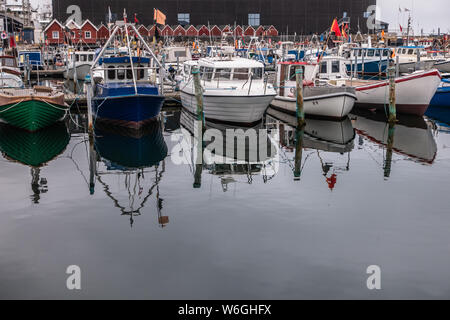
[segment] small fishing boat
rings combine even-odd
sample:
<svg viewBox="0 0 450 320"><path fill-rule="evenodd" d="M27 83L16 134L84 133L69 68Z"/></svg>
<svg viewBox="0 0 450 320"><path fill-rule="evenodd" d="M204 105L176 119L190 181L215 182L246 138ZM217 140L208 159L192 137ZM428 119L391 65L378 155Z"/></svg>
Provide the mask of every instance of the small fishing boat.
<svg viewBox="0 0 450 320"><path fill-rule="evenodd" d="M161 64L156 60L155 56L149 47L142 38L140 43L146 46L152 57L143 57L138 54L135 55L134 52L143 52L137 48L132 48L130 42L129 36L127 28L134 28L134 33L139 34L134 25L125 24L117 25L106 43L92 65L91 71L95 70L103 72L103 76L98 79L99 83L94 83L93 95L91 101L91 105L93 116L97 120L107 121L114 125L124 126L138 130L147 122L155 120L160 113L164 100L164 96L161 88L149 81L149 70L152 70L152 61L156 63L161 69ZM122 30L121 34L126 36L127 42L127 55L119 53L113 56L104 56L109 45L112 41L119 30ZM96 65L101 59L101 66Z"/></svg>
<svg viewBox="0 0 450 320"><path fill-rule="evenodd" d="M430 107L446 107L450 108L450 79L442 79L442 81L435 94L432 100L431 99Z"/></svg>
<svg viewBox="0 0 450 320"><path fill-rule="evenodd" d="M229 55L227 56L219 56L211 58L203 58L197 61L189 61L184 64L183 79L180 84L182 105L192 113L196 113L197 105L194 81L192 73L194 67L199 67L201 80L201 84L203 91L203 104L204 114L206 119L233 123L243 125L251 125L261 120L265 111L276 94L272 85L268 84L264 72L264 65L258 61Z"/></svg>
<svg viewBox="0 0 450 320"><path fill-rule="evenodd" d="M21 76L21 72L17 64L16 58L12 56L0 56L0 88L19 88L23 86L23 82Z"/></svg>
<svg viewBox="0 0 450 320"><path fill-rule="evenodd" d="M424 47L410 46L405 47L399 47L395 50L399 60L399 64L398 68L400 73L410 73L417 70L431 70L437 61L434 59L426 57L426 51Z"/></svg>
<svg viewBox="0 0 450 320"><path fill-rule="evenodd" d="M434 67L442 73L450 73L450 59L443 59L443 60L435 62Z"/></svg>
<svg viewBox="0 0 450 320"><path fill-rule="evenodd" d="M89 73L94 60L95 52L91 51L76 51L69 54L66 71L64 73L64 77L67 79L74 80L75 78L78 80L84 80Z"/></svg>
<svg viewBox="0 0 450 320"><path fill-rule="evenodd" d="M69 107L65 102L64 97L64 93L49 87L41 86L34 86L33 88L27 89L0 89L0 119L14 126L30 131L35 131L51 125L65 117L68 111Z"/></svg>
<svg viewBox="0 0 450 320"><path fill-rule="evenodd" d="M341 119L346 117L352 109L356 100L355 89L350 86L346 87L340 86L326 85L316 86L313 82L316 78L317 73L319 69L317 65L312 63L298 62L282 62L277 65L276 87L277 89L277 95L271 104L274 107L290 113L296 113L296 69L303 68L304 79L303 86L303 94L304 110L305 114L311 116Z"/></svg>

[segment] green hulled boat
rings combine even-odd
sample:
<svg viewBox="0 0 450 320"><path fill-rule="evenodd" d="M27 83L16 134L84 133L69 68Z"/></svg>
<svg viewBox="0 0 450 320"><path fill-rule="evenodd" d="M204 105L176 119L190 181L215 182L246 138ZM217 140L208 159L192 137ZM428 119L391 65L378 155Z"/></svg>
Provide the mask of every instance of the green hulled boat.
<svg viewBox="0 0 450 320"><path fill-rule="evenodd" d="M51 126L33 133L16 128L8 124L0 123L0 149L6 159L19 162L32 167L41 167L62 153L69 143L70 137L65 123L60 122Z"/></svg>
<svg viewBox="0 0 450 320"><path fill-rule="evenodd" d="M64 101L64 92L59 92L49 87L36 86L31 89L4 89L0 90L0 119L13 126L33 132L49 126L64 118L68 110L68 106Z"/></svg>

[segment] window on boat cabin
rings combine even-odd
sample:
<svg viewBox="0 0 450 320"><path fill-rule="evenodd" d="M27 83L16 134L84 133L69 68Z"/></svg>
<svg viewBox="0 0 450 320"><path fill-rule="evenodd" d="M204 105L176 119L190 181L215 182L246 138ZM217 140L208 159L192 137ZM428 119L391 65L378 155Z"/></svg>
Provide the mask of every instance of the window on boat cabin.
<svg viewBox="0 0 450 320"><path fill-rule="evenodd" d="M289 79L287 80L294 81L296 80L296 70L300 68L303 68L303 75L304 73L304 67L300 65L291 65L290 68L289 75Z"/></svg>
<svg viewBox="0 0 450 320"><path fill-rule="evenodd" d="M364 51L361 50L357 50L358 57L361 57L362 56L362 52Z"/></svg>
<svg viewBox="0 0 450 320"><path fill-rule="evenodd" d="M127 65L126 68L126 78L132 80L133 78L133 74L132 70L131 65Z"/></svg>
<svg viewBox="0 0 450 320"><path fill-rule="evenodd" d="M406 54L406 49L403 49L402 54Z"/></svg>
<svg viewBox="0 0 450 320"><path fill-rule="evenodd" d="M93 61L94 60L94 56L95 55L91 54L89 55L88 56L88 61Z"/></svg>
<svg viewBox="0 0 450 320"><path fill-rule="evenodd" d="M91 32L89 31L85 31L85 39L91 39Z"/></svg>
<svg viewBox="0 0 450 320"><path fill-rule="evenodd" d="M115 80L116 78L116 73L115 66L108 66L108 79L111 80Z"/></svg>
<svg viewBox="0 0 450 320"><path fill-rule="evenodd" d="M3 66L12 67L16 67L16 64L14 59L2 59L1 64Z"/></svg>
<svg viewBox="0 0 450 320"><path fill-rule="evenodd" d="M382 50L379 49L375 50L375 55L376 57L380 57L380 53L381 51Z"/></svg>
<svg viewBox="0 0 450 320"><path fill-rule="evenodd" d="M123 80L125 79L125 75L126 71L124 66L119 66L117 70L117 79L119 80Z"/></svg>
<svg viewBox="0 0 450 320"><path fill-rule="evenodd" d="M338 61L332 61L332 73L340 73L340 62Z"/></svg>
<svg viewBox="0 0 450 320"><path fill-rule="evenodd" d="M259 80L263 78L263 68L252 68L252 79L255 80Z"/></svg>
<svg viewBox="0 0 450 320"><path fill-rule="evenodd" d="M190 66L189 65L185 65L184 67L184 71L185 75L189 75L190 73Z"/></svg>
<svg viewBox="0 0 450 320"><path fill-rule="evenodd" d="M200 77L203 79L205 71L205 67L201 66L199 70L200 72Z"/></svg>
<svg viewBox="0 0 450 320"><path fill-rule="evenodd" d="M389 50L383 50L383 56L386 57L390 54Z"/></svg>
<svg viewBox="0 0 450 320"><path fill-rule="evenodd" d="M87 60L87 56L83 54L84 55L79 55L81 63L82 62L86 62Z"/></svg>
<svg viewBox="0 0 450 320"><path fill-rule="evenodd" d="M182 51L175 51L174 54L175 58L182 58L186 57L186 51L184 50Z"/></svg>
<svg viewBox="0 0 450 320"><path fill-rule="evenodd" d="M369 57L373 57L375 53L375 50L371 49L370 48L367 52L367 56Z"/></svg>
<svg viewBox="0 0 450 320"><path fill-rule="evenodd" d="M52 34L52 39L59 39L59 32L57 31L53 31Z"/></svg>
<svg viewBox="0 0 450 320"><path fill-rule="evenodd" d="M320 67L320 73L325 74L327 74L327 62L325 61L326 62L321 62Z"/></svg>
<svg viewBox="0 0 450 320"><path fill-rule="evenodd" d="M409 49L408 51L408 55L410 55L414 54L414 50L413 49Z"/></svg>
<svg viewBox="0 0 450 320"><path fill-rule="evenodd" d="M219 80L230 80L231 75L232 71L231 68L226 68L222 69L217 69L215 70L215 74L214 79Z"/></svg>
<svg viewBox="0 0 450 320"><path fill-rule="evenodd" d="M204 75L203 79L206 80L210 81L212 79L213 75L214 69L210 67L205 67L204 71Z"/></svg>
<svg viewBox="0 0 450 320"><path fill-rule="evenodd" d="M75 61L78 62L80 61L80 56L76 54L75 55Z"/></svg>
<svg viewBox="0 0 450 320"><path fill-rule="evenodd" d="M238 80L247 80L248 78L248 72L249 72L247 68L235 68L233 74L233 79Z"/></svg>

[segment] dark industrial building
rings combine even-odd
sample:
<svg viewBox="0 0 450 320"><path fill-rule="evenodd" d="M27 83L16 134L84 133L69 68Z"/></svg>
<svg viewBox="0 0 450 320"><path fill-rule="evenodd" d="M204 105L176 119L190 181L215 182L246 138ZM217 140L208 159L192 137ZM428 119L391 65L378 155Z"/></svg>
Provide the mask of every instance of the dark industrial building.
<svg viewBox="0 0 450 320"><path fill-rule="evenodd" d="M81 19L88 19L97 24L108 21L108 7L110 7L113 19L122 19L124 7L127 11L128 17L132 20L135 12L140 23L147 25L153 24L153 8L157 8L166 14L167 18L166 23L170 25L182 24L203 25L231 25L235 23L239 25L274 25L281 34L304 34L321 33L330 27L333 18L343 19L342 18L350 19L350 25L353 32L358 30L358 24L362 33L367 31L368 6L376 4L376 0L53 0L53 13L55 18L61 21L65 21L70 17L76 17L81 11Z"/></svg>

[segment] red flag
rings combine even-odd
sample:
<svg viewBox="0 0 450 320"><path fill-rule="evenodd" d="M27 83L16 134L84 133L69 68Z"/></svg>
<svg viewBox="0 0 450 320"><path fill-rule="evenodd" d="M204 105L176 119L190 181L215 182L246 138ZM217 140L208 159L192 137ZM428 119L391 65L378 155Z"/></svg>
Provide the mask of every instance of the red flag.
<svg viewBox="0 0 450 320"><path fill-rule="evenodd" d="M16 44L14 36L12 36L14 35L10 36L10 48L15 48L16 46Z"/></svg>
<svg viewBox="0 0 450 320"><path fill-rule="evenodd" d="M137 18L135 13L134 16L134 21L137 25L139 22Z"/></svg>
<svg viewBox="0 0 450 320"><path fill-rule="evenodd" d="M401 25L399 25L400 27L400 31L403 32L403 29Z"/></svg>
<svg viewBox="0 0 450 320"><path fill-rule="evenodd" d="M334 32L336 36L342 36L341 31L338 24L337 19L334 19L333 23L331 27L331 32Z"/></svg>

